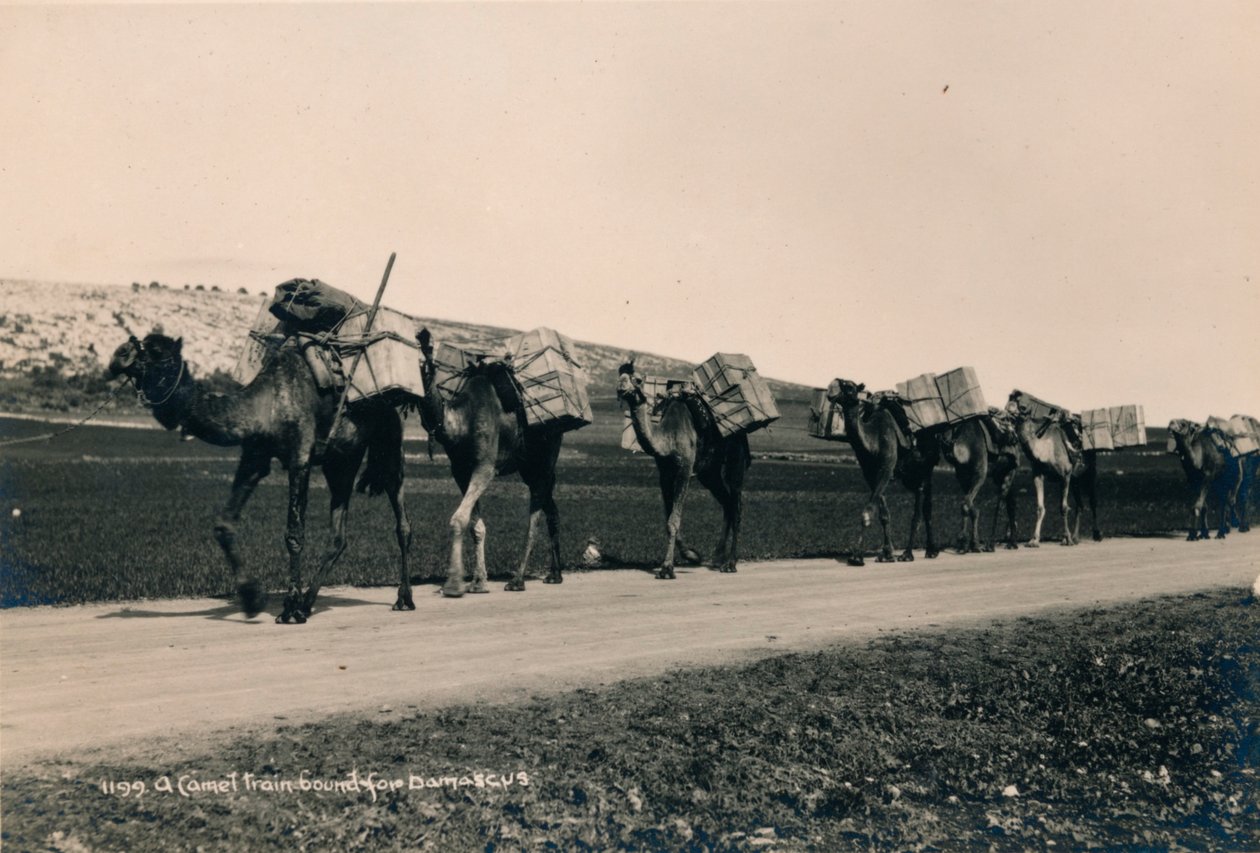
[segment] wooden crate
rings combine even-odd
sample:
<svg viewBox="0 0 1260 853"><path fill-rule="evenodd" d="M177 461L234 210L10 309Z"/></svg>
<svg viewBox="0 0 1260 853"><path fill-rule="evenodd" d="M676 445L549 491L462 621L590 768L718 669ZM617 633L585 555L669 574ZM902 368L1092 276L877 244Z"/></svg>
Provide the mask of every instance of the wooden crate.
<svg viewBox="0 0 1260 853"><path fill-rule="evenodd" d="M236 362L230 374L231 378L242 385L248 385L261 371L271 354L282 339L280 332L281 322L269 310L272 298L263 296L259 312L248 332L243 346Z"/></svg>
<svg viewBox="0 0 1260 853"><path fill-rule="evenodd" d="M593 417L587 391L588 377L576 358L576 350L569 338L549 328L541 327L511 337L507 344L511 365L522 392L522 399L527 423L532 426L553 425L565 431L591 424Z"/></svg>
<svg viewBox="0 0 1260 853"><path fill-rule="evenodd" d="M565 431L582 427L592 423L592 412L588 396L586 372L575 365L557 350L548 348L536 352L524 359L513 359L514 372L521 389L526 421L531 426L551 424Z"/></svg>
<svg viewBox="0 0 1260 853"><path fill-rule="evenodd" d="M717 353L697 367L691 377L714 415L719 433L725 437L740 432L751 432L766 426L779 418L780 414L769 385L758 373L750 358L742 354Z"/></svg>
<svg viewBox="0 0 1260 853"><path fill-rule="evenodd" d="M1112 430L1112 440L1115 448L1119 449L1127 447L1144 447L1147 443L1146 427L1144 421L1144 410L1141 405L1131 404L1109 408Z"/></svg>
<svg viewBox="0 0 1260 853"><path fill-rule="evenodd" d="M984 398L975 369L968 366L963 366L936 376L936 383L947 420L951 424L988 413L988 406Z"/></svg>
<svg viewBox="0 0 1260 853"><path fill-rule="evenodd" d="M843 413L839 404L828 400L826 389L815 389L811 403L807 430L809 435L822 439L833 440L846 440Z"/></svg>
<svg viewBox="0 0 1260 853"><path fill-rule="evenodd" d="M671 395L671 391L682 386L683 380L647 375L642 377L642 389L648 404L650 421L654 426L660 423L665 403ZM629 411L626 410L621 438L621 448L638 452L645 452L638 442Z"/></svg>
<svg viewBox="0 0 1260 853"><path fill-rule="evenodd" d="M1115 450L1111 412L1108 408L1081 411L1081 440L1084 450Z"/></svg>
<svg viewBox="0 0 1260 853"><path fill-rule="evenodd" d="M1260 447L1260 421L1255 418L1248 415L1236 415L1230 418L1231 423L1236 421L1240 424L1246 427L1249 433Z"/></svg>
<svg viewBox="0 0 1260 853"><path fill-rule="evenodd" d="M1248 423L1243 419L1225 419L1212 416L1207 419L1207 427L1219 430L1229 438L1234 448L1236 455L1241 456L1249 455L1260 450L1260 445L1252 435Z"/></svg>
<svg viewBox="0 0 1260 853"><path fill-rule="evenodd" d="M362 355L349 382L346 400L349 405L366 398L383 397L395 403L405 402L406 398L422 398L424 393L420 364L422 356L415 335L418 330L416 321L401 313L383 307L378 309L370 331L366 331L367 314L356 314L346 318L336 333L337 346L341 351L343 371L348 373L355 357L355 350L362 346Z"/></svg>
<svg viewBox="0 0 1260 853"><path fill-rule="evenodd" d="M489 357L486 353L479 350L458 347L450 343L439 342L434 349L433 359L434 371L434 385L441 398L447 402L461 391L466 380L466 371Z"/></svg>
<svg viewBox="0 0 1260 853"><path fill-rule="evenodd" d="M938 388L936 374L926 373L896 385L896 394L902 401L904 410L914 431L927 429L947 423L948 416Z"/></svg>

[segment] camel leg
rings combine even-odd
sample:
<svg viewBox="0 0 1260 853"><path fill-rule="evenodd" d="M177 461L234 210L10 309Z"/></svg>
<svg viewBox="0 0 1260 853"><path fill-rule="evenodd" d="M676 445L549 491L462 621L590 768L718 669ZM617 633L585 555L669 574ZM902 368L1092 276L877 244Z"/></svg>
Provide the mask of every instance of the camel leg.
<svg viewBox="0 0 1260 853"><path fill-rule="evenodd" d="M442 595L449 597L462 597L465 592L463 549L465 534L471 522L474 508L494 477L493 464L483 465L471 473L461 502L449 522L450 536L450 556L448 566L447 578L441 590ZM490 457L492 463L494 457Z"/></svg>
<svg viewBox="0 0 1260 853"><path fill-rule="evenodd" d="M1070 521L1071 475L1069 474L1063 478L1060 505L1063 528L1063 537L1060 544L1064 546L1070 546L1076 544Z"/></svg>
<svg viewBox="0 0 1260 853"><path fill-rule="evenodd" d="M962 482L963 494L961 505L962 527L956 544L958 553L979 552L981 548L979 537L979 526L980 522L977 501L979 493L984 482L984 478L975 475L970 483Z"/></svg>
<svg viewBox="0 0 1260 853"><path fill-rule="evenodd" d="M348 456L338 456L325 463L323 469L330 494L330 518L331 542L302 597L300 608L302 615L309 617L322 584L328 572L344 551L347 543L346 533L349 505L353 489L354 476L362 456L362 452Z"/></svg>
<svg viewBox="0 0 1260 853"><path fill-rule="evenodd" d="M1034 474L1033 481L1037 507L1035 525L1031 540L1027 543L1027 547L1035 548L1040 546L1042 524L1046 513L1044 499L1044 489L1045 483L1043 474Z"/></svg>
<svg viewBox="0 0 1260 853"><path fill-rule="evenodd" d="M525 576L532 553L544 515L541 496L534 484L530 484L529 521L527 531L527 536L522 557L517 570L515 574L505 587L506 591L525 591Z"/></svg>
<svg viewBox="0 0 1260 853"><path fill-rule="evenodd" d="M261 612L266 604L266 594L257 580L246 575L235 543L235 525L239 522L243 508L261 480L270 472L270 456L246 447L238 464L229 499L215 523L214 535L223 552L233 574L233 580L242 609L247 617L251 618Z"/></svg>
<svg viewBox="0 0 1260 853"><path fill-rule="evenodd" d="M735 571L732 553L732 533L738 522L735 517L738 510L735 504L739 499L737 495L733 495L727 485L721 471L709 470L697 475L701 482L711 493L722 509L723 513L723 526L716 548L712 567L723 572L731 572Z"/></svg>
<svg viewBox="0 0 1260 853"><path fill-rule="evenodd" d="M940 551L935 538L935 530L933 516L933 486L932 473L929 469L921 489L922 497L922 514L925 531L925 558L934 559L939 555Z"/></svg>
<svg viewBox="0 0 1260 853"><path fill-rule="evenodd" d="M906 548L896 559L900 562L910 562L914 561L913 546L920 520L924 513L925 506L924 495L924 486L921 482L914 491L914 506ZM927 531L926 552L925 556L933 556L931 538L930 525L926 525Z"/></svg>
<svg viewBox="0 0 1260 853"><path fill-rule="evenodd" d="M682 511L690 479L690 472L674 467L673 477L668 477L662 468L661 488L665 506L666 519L667 549L665 559L656 573L657 579L675 579L674 568L675 543L681 545L680 534Z"/></svg>
<svg viewBox="0 0 1260 853"><path fill-rule="evenodd" d="M1196 541L1200 539L1200 529L1202 526L1202 537L1206 539L1207 535L1205 516L1205 510L1207 495L1210 485L1206 477L1203 477L1198 489L1198 493L1192 506L1191 522L1187 541Z"/></svg>
<svg viewBox="0 0 1260 853"><path fill-rule="evenodd" d="M481 511L479 500L474 506L470 531L474 545L474 568L472 582L465 591L474 594L487 594L489 590L487 585L488 577L485 553L486 527Z"/></svg>
<svg viewBox="0 0 1260 853"><path fill-rule="evenodd" d="M399 572L400 576L398 594L393 610L415 610L408 564L408 558L412 540L412 531L406 509L401 479L397 488L389 490L388 495L396 521L396 537L400 551Z"/></svg>
<svg viewBox="0 0 1260 853"><path fill-rule="evenodd" d="M306 621L304 610L305 601L301 590L302 582L301 561L305 540L305 525L310 471L309 452L297 454L298 458L291 461L289 467L289 493L285 543L289 555L290 585L281 614L276 619L276 623L287 624L292 621L300 625Z"/></svg>

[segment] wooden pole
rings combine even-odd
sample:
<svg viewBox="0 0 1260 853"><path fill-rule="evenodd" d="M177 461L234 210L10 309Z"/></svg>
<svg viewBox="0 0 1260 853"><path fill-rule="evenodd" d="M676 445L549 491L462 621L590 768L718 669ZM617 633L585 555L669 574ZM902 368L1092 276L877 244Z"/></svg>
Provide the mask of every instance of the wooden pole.
<svg viewBox="0 0 1260 853"><path fill-rule="evenodd" d="M364 350L360 348L355 355L346 376L346 385L339 400L333 421L326 437L321 440L317 440L314 450L316 456L322 456L328 444L332 439L339 425L343 415L346 402L353 378ZM380 284L376 293L374 301L367 316L363 333L365 337L370 333L397 254L391 252Z"/></svg>

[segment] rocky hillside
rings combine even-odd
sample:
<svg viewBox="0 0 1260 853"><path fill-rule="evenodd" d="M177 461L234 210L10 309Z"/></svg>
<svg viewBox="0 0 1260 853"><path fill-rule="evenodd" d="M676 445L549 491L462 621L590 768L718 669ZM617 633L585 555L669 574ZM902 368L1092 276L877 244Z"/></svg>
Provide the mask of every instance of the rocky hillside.
<svg viewBox="0 0 1260 853"><path fill-rule="evenodd" d="M141 336L153 330L184 338L184 354L199 376L233 369L249 330L270 294L170 288L163 286L108 286L0 280L0 379L28 374L37 368L51 368L66 375L97 373L104 369L114 349L132 333ZM416 326L427 325L437 339L467 345L507 336L518 330L415 317ZM621 349L579 341L578 348L593 384L604 389L615 385L617 368L625 352ZM677 376L687 376L693 364L652 354L639 354L640 372ZM802 386L772 382L776 396L802 400L807 392Z"/></svg>

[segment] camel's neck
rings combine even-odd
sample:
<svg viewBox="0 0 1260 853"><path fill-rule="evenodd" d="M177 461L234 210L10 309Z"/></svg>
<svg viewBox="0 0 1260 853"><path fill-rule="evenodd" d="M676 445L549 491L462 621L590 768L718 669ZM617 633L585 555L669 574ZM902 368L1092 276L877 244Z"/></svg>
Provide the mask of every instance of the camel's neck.
<svg viewBox="0 0 1260 853"><path fill-rule="evenodd" d="M1187 474L1192 477L1211 473L1213 469L1221 466L1213 464L1216 453L1209 436L1203 431L1199 431L1190 436L1177 434L1175 436L1177 454Z"/></svg>
<svg viewBox="0 0 1260 853"><path fill-rule="evenodd" d="M445 405L435 386L426 381L425 386L425 395L419 400L418 405L422 425L431 438L445 445L448 441L448 437L444 422L446 411Z"/></svg>
<svg viewBox="0 0 1260 853"><path fill-rule="evenodd" d="M251 419L243 415L241 392L217 393L208 391L204 384L186 375L172 391L153 405L153 416L167 429L180 428L184 433L218 446L233 446L241 443L249 430Z"/></svg>
<svg viewBox="0 0 1260 853"><path fill-rule="evenodd" d="M845 433L856 452L870 454L878 453L878 435L872 427L863 417L863 403L855 398L841 403L841 409L844 420Z"/></svg>
<svg viewBox="0 0 1260 853"><path fill-rule="evenodd" d="M641 448L649 454L655 457L662 457L672 452L672 447L663 435L658 435L651 419L650 407L645 397L640 395L638 402L630 405L630 415L632 427Z"/></svg>

